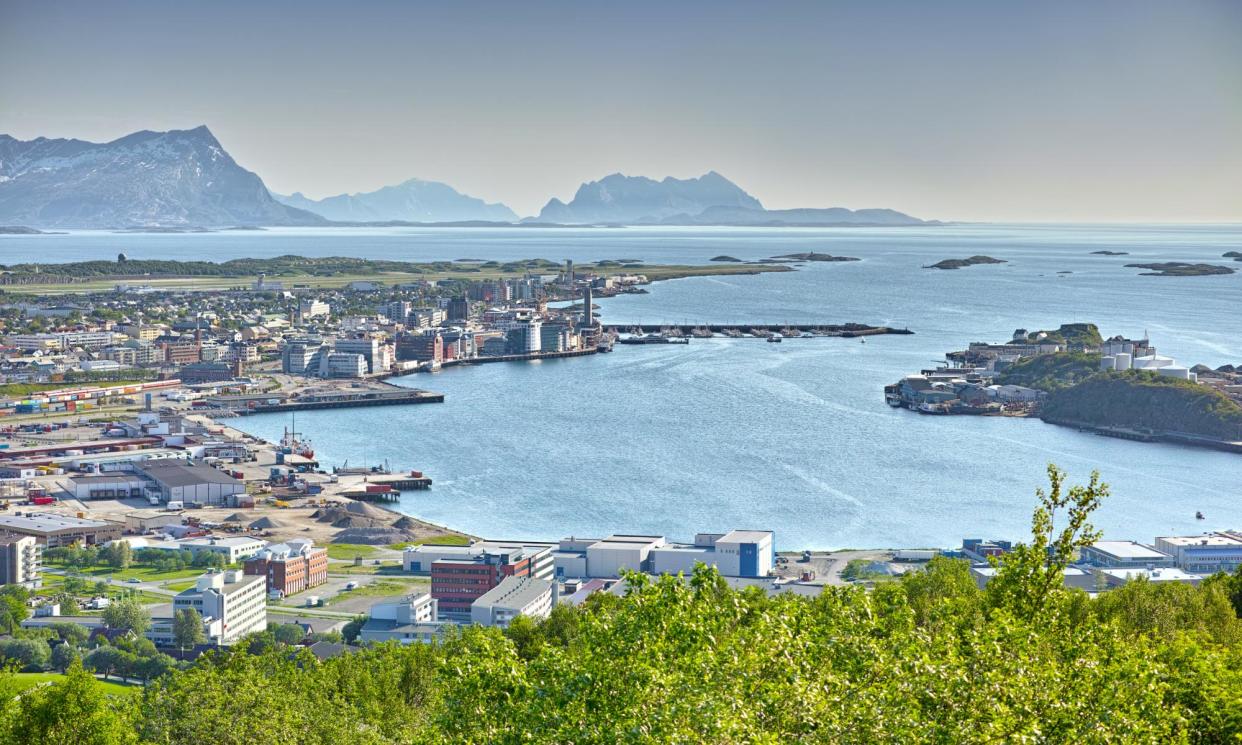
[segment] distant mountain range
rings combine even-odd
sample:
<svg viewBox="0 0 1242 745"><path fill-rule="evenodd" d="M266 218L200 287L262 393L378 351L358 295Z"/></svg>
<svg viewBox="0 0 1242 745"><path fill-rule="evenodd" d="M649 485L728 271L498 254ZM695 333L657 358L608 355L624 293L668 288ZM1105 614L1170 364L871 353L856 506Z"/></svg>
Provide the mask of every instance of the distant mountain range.
<svg viewBox="0 0 1242 745"><path fill-rule="evenodd" d="M730 226L919 225L927 222L889 209L850 210L842 208L771 210L715 170L691 179L631 177L616 173L580 186L569 204L552 198L537 216L520 221L510 208L462 194L446 184L415 179L367 193L343 194L315 201L297 193L287 196L271 194L257 175L238 166L204 125L194 129L163 132L141 131L108 143L40 138L25 142L0 134L0 226L24 226L32 228L215 228L241 226L305 226L345 224L582 225L726 225Z"/></svg>
<svg viewBox="0 0 1242 745"><path fill-rule="evenodd" d="M332 221L349 222L372 222L405 221L429 223L475 221L516 222L519 217L504 204L490 203L461 193L444 183L411 179L397 185L384 187L370 193L343 194L319 200L308 199L299 192L288 196L273 194L274 198L287 205L312 212Z"/></svg>
<svg viewBox="0 0 1242 745"><path fill-rule="evenodd" d="M238 166L205 126L189 130L161 132L140 131L107 143L92 143L74 139L19 140L0 134L0 224L36 227L104 228L324 224L322 217L276 202L257 175Z"/></svg>

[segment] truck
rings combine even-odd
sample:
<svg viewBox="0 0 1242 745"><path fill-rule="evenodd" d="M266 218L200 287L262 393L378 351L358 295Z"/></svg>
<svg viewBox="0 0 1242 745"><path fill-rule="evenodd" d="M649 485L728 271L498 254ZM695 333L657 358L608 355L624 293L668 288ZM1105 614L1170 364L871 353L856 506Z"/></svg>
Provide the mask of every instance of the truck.
<svg viewBox="0 0 1242 745"><path fill-rule="evenodd" d="M184 505L183 501L169 501L166 506L166 510L171 511L178 511L184 509Z"/></svg>
<svg viewBox="0 0 1242 745"><path fill-rule="evenodd" d="M55 503L55 497L44 495L39 496L33 496L29 499L32 505L49 505Z"/></svg>

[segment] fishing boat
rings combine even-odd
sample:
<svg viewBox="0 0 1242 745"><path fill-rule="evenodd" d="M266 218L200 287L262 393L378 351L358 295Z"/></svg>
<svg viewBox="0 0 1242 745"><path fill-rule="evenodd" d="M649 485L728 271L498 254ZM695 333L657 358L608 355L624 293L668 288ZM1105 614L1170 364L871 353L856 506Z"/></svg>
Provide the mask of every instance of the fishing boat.
<svg viewBox="0 0 1242 745"><path fill-rule="evenodd" d="M293 429L286 427L279 444L283 452L298 455L313 460L314 456L314 451L313 446L310 440L304 440L300 439L300 434Z"/></svg>
<svg viewBox="0 0 1242 745"><path fill-rule="evenodd" d="M774 333L767 336L767 342L772 343L780 343L783 341L783 337L779 334Z"/></svg>

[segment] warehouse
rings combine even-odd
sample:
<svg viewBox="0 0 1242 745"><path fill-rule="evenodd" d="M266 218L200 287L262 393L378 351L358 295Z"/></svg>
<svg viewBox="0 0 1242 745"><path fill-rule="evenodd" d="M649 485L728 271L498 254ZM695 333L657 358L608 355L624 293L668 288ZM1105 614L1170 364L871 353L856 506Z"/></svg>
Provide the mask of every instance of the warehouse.
<svg viewBox="0 0 1242 745"><path fill-rule="evenodd" d="M228 504L231 496L246 493L245 484L222 471L199 463L177 459L164 459L135 464L139 473L151 480L154 488L148 490L153 494L157 494L162 502L181 502L185 504L218 505Z"/></svg>
<svg viewBox="0 0 1242 745"><path fill-rule="evenodd" d="M85 519L56 514L31 512L26 514L0 515L0 530L35 537L38 542L49 548L70 545L79 541L89 545L100 544L120 538L123 530L123 524L106 521Z"/></svg>

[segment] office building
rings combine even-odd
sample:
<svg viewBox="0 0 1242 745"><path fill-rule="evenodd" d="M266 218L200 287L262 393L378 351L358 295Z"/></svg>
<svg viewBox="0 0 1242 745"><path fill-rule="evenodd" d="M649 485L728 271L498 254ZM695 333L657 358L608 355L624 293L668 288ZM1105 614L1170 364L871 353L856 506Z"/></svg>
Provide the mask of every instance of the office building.
<svg viewBox="0 0 1242 745"><path fill-rule="evenodd" d="M554 574L551 544L481 541L469 546L415 546L403 552L403 565L407 571L420 574L429 573L431 577L431 596L438 601L439 612L447 617L467 617L472 603L508 576L528 576L550 580Z"/></svg>
<svg viewBox="0 0 1242 745"><path fill-rule="evenodd" d="M326 549L315 547L311 541L294 539L285 543L267 546L245 560L244 574L267 577L267 591L284 597L326 583L328 571L328 558Z"/></svg>
<svg viewBox="0 0 1242 745"><path fill-rule="evenodd" d="M531 577L508 576L493 588L475 600L470 609L470 620L475 624L505 628L518 616L525 616L535 619L547 618L557 599L557 582Z"/></svg>
<svg viewBox="0 0 1242 745"><path fill-rule="evenodd" d="M230 646L245 635L266 630L266 578L261 576L247 576L239 570L229 570L222 572L210 572L201 576L194 587L177 594L173 600L173 615L185 609L192 609L198 612L203 620L205 633L210 643Z"/></svg>
<svg viewBox="0 0 1242 745"><path fill-rule="evenodd" d="M470 303L465 297L454 297L449 300L447 308L447 317L450 322L461 321L465 321L469 319L470 311Z"/></svg>
<svg viewBox="0 0 1242 745"><path fill-rule="evenodd" d="M395 345L397 359L401 361L440 362L444 360L444 339L438 331L428 331L423 333L413 334L403 334L397 337Z"/></svg>

